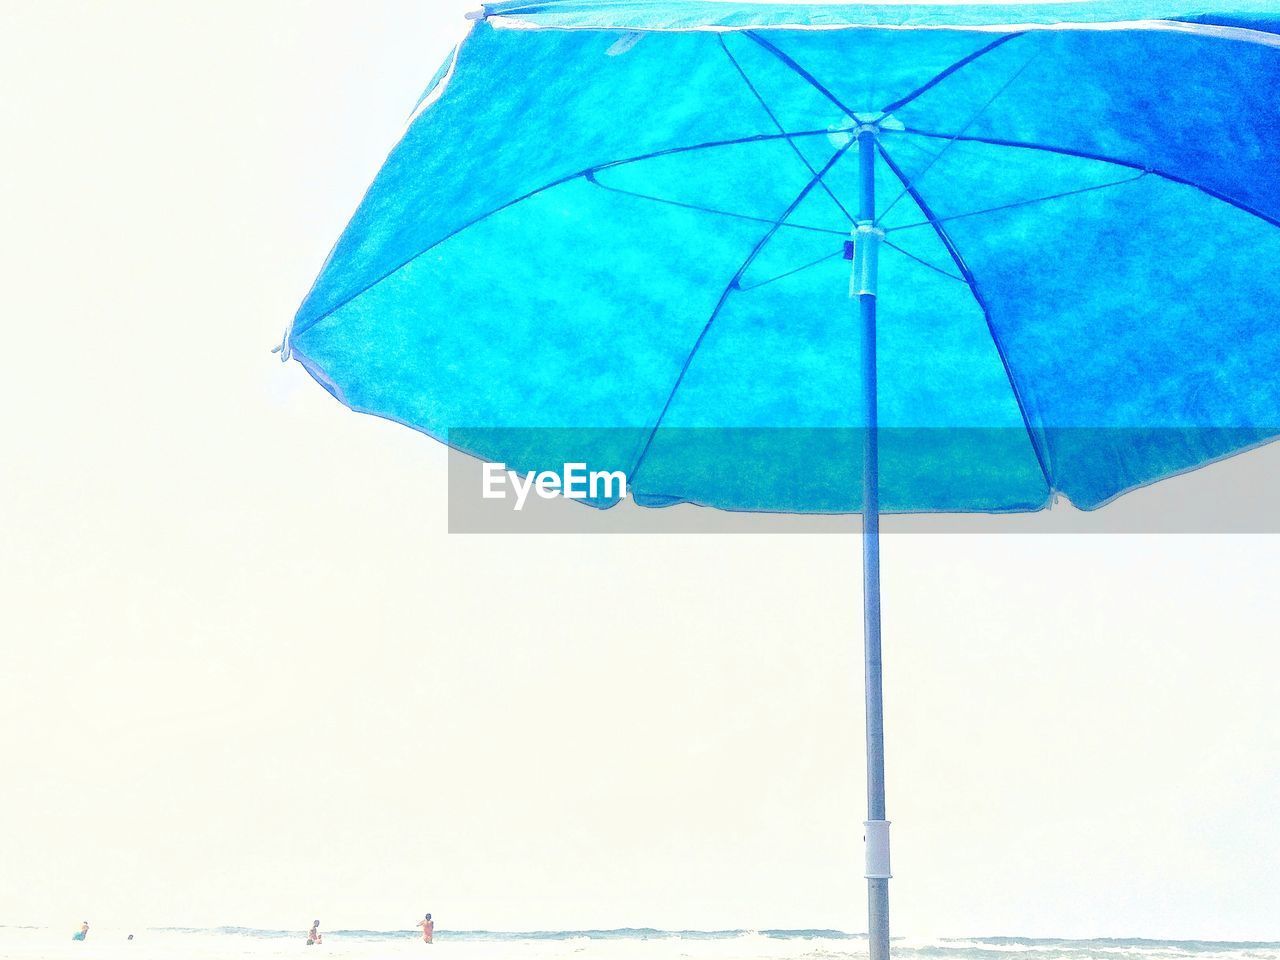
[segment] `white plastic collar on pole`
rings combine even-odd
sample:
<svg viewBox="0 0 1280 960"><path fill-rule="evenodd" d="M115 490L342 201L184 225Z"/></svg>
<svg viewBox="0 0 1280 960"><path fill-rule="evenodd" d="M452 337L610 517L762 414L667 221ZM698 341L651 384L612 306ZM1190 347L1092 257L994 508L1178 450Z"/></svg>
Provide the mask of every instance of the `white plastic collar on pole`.
<svg viewBox="0 0 1280 960"><path fill-rule="evenodd" d="M884 230L875 226L872 221L861 221L856 223L852 231L853 251L849 295L854 298L864 295L877 295L878 251L885 234Z"/></svg>
<svg viewBox="0 0 1280 960"><path fill-rule="evenodd" d="M865 879L890 879L892 875L890 869L890 842L889 835L890 821L864 821L865 835Z"/></svg>

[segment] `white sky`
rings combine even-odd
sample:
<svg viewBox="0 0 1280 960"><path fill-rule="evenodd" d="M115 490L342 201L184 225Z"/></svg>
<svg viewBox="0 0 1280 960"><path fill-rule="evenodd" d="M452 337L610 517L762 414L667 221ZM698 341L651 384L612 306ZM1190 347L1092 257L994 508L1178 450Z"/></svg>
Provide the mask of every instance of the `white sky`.
<svg viewBox="0 0 1280 960"><path fill-rule="evenodd" d="M0 428L0 922L297 925L320 915L329 927L401 927L430 908L447 928L864 926L859 555L855 540L839 536L470 538L445 534L445 452L416 433L344 410L303 374L269 353L423 86L463 26L461 4L67 2L8 4L0 40L4 305ZM895 821L894 931L900 933L1280 938L1280 845L1276 537L890 537L883 550L891 819Z"/></svg>

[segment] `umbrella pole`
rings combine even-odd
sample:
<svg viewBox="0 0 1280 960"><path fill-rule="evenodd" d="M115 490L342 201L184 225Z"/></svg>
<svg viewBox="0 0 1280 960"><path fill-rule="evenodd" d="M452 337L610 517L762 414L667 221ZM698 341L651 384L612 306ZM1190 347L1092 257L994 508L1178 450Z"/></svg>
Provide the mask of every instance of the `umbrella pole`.
<svg viewBox="0 0 1280 960"><path fill-rule="evenodd" d="M885 803L880 598L878 420L876 340L876 271L878 247L884 233L875 226L875 163L877 126L863 123L857 128L860 172L859 215L854 234L851 294L858 302L862 345L862 395L865 429L863 433L863 482L864 662L866 723L867 817L865 823L865 875L868 886L868 936L870 960L889 960L889 830Z"/></svg>

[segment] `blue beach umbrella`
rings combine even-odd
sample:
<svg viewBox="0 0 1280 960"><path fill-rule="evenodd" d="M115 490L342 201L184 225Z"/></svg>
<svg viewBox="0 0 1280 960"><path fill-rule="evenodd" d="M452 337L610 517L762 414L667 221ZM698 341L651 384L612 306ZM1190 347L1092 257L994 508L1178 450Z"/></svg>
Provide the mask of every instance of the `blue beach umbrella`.
<svg viewBox="0 0 1280 960"><path fill-rule="evenodd" d="M568 459L626 473L630 496L643 507L690 503L731 510L863 513L868 767L867 863L871 957L887 957L889 856L883 784L878 537L879 512L991 512L1040 510L1057 495L1090 510L1129 490L1265 442L1280 433L1280 4L1260 0L1239 13L1189 0L1095 0L1041 4L794 4L576 0L488 3L429 88L301 307L281 347L341 402L522 470L559 469Z"/></svg>

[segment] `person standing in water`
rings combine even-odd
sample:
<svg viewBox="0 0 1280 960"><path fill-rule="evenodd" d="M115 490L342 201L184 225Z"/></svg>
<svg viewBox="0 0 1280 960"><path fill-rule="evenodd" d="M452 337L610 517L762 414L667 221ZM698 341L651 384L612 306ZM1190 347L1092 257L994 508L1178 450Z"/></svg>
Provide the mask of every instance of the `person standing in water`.
<svg viewBox="0 0 1280 960"><path fill-rule="evenodd" d="M314 945L322 942L322 937L319 928L319 921L315 920L311 928L308 933L306 941L307 945Z"/></svg>
<svg viewBox="0 0 1280 960"><path fill-rule="evenodd" d="M433 943L433 939L434 925L431 913L426 913L424 919L417 924L422 930L424 943L429 944Z"/></svg>
<svg viewBox="0 0 1280 960"><path fill-rule="evenodd" d="M89 929L89 925L87 921L83 921L80 930L73 934L72 939L76 941L85 941Z"/></svg>

